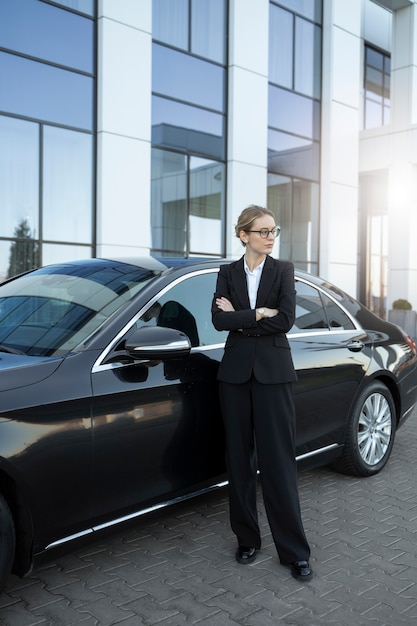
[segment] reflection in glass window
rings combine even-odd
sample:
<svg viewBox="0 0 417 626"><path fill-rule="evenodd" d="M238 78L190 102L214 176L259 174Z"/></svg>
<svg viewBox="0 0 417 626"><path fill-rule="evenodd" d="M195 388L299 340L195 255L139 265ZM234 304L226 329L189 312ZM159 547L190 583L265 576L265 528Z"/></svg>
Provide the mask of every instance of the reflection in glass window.
<svg viewBox="0 0 417 626"><path fill-rule="evenodd" d="M153 249L182 256L190 254L207 254L222 255L222 239L221 228L225 199L225 167L223 163L195 157L189 157L168 151L152 149L152 173L151 202L152 235Z"/></svg>
<svg viewBox="0 0 417 626"><path fill-rule="evenodd" d="M160 41L181 49L187 50L189 45L188 36L189 31L188 22L188 0L153 0L152 5L152 31L153 39Z"/></svg>
<svg viewBox="0 0 417 626"><path fill-rule="evenodd" d="M95 0L54 0L55 3L73 9L91 16L95 16Z"/></svg>
<svg viewBox="0 0 417 626"><path fill-rule="evenodd" d="M374 128L390 124L390 73L391 67L390 56L374 49L369 46L365 46L364 98L364 128Z"/></svg>
<svg viewBox="0 0 417 626"><path fill-rule="evenodd" d="M316 98L320 98L321 84L321 28L301 18L295 18L295 38L296 42L294 66L294 89L298 92Z"/></svg>
<svg viewBox="0 0 417 626"><path fill-rule="evenodd" d="M0 52L0 84L7 84L9 88L0 90L0 109L6 112L79 128L93 130L93 102L94 82L92 78L14 55Z"/></svg>
<svg viewBox="0 0 417 626"><path fill-rule="evenodd" d="M180 154L161 150L153 149L151 164L151 211L152 233L152 244L154 249L179 253L183 255L187 247L186 243L187 223L187 210L186 206L187 194L187 156Z"/></svg>
<svg viewBox="0 0 417 626"><path fill-rule="evenodd" d="M222 248L222 218L224 214L224 190L225 168L222 163L194 157L190 157L190 189L189 210L190 248L191 252L207 253L220 255Z"/></svg>
<svg viewBox="0 0 417 626"><path fill-rule="evenodd" d="M93 72L94 66L93 43L94 21L37 0L19 0L0 2L0 36L1 46L10 50L89 73Z"/></svg>
<svg viewBox="0 0 417 626"><path fill-rule="evenodd" d="M293 15L287 11L270 4L269 27L269 43L270 47L269 56L269 81L291 90L293 82Z"/></svg>
<svg viewBox="0 0 417 626"><path fill-rule="evenodd" d="M296 284L296 319L290 333L313 331L324 331L329 329L327 318L319 291L311 286L297 279Z"/></svg>
<svg viewBox="0 0 417 626"><path fill-rule="evenodd" d="M49 240L72 241L78 243L89 243L92 239L92 216L91 212L93 175L92 169L93 157L92 135L53 127L45 126L44 131L43 154L43 170L44 174L43 185L43 238Z"/></svg>
<svg viewBox="0 0 417 626"><path fill-rule="evenodd" d="M185 333L189 337L192 346L206 346L220 344L224 342L227 335L226 331L217 332L211 321L210 311L212 298L216 286L217 272L213 271L190 277L175 285L155 302L153 302L147 311L137 323L137 327L158 325L175 329Z"/></svg>
<svg viewBox="0 0 417 626"><path fill-rule="evenodd" d="M322 0L277 0L278 3L284 4L288 9L293 11L304 16L305 17L317 22L321 22L322 16Z"/></svg>
<svg viewBox="0 0 417 626"><path fill-rule="evenodd" d="M225 65L226 59L226 4L225 0L192 0L191 15L192 19L191 38L191 52L195 54L220 63Z"/></svg>
<svg viewBox="0 0 417 626"><path fill-rule="evenodd" d="M318 259L319 198L319 186L311 182L268 173L268 199L267 204L276 216L277 223L281 228L281 233L278 241L279 249L279 257L287 259L291 259L298 268L313 273L317 273Z"/></svg>
<svg viewBox="0 0 417 626"><path fill-rule="evenodd" d="M43 244L42 251L43 261L43 265L48 265L58 263L63 263L71 261L82 260L87 259L92 257L92 250L91 246L82 246L63 244L52 244Z"/></svg>
<svg viewBox="0 0 417 626"><path fill-rule="evenodd" d="M0 202L1 228L0 237L15 237L16 229L21 229L23 221L29 229L33 238L39 237L38 223L39 195L39 128L37 124L0 115Z"/></svg>
<svg viewBox="0 0 417 626"><path fill-rule="evenodd" d="M224 111L224 69L216 65L154 43L153 50L153 83L152 88L154 93L201 106L220 112Z"/></svg>
<svg viewBox="0 0 417 626"><path fill-rule="evenodd" d="M293 135L269 129L268 134L268 170L272 172L306 178L319 181L320 162L319 143Z"/></svg>
<svg viewBox="0 0 417 626"><path fill-rule="evenodd" d="M226 14L227 0L153 0L152 7L152 29L153 39L221 64L226 64Z"/></svg>
<svg viewBox="0 0 417 626"><path fill-rule="evenodd" d="M318 103L310 98L298 95L292 92L270 85L269 88L269 126L273 128L305 137L318 140L319 138L320 120L319 115L320 107Z"/></svg>
<svg viewBox="0 0 417 626"><path fill-rule="evenodd" d="M224 116L201 108L181 103L165 98L153 96L152 101L152 144L164 147L177 148L181 150L205 154L219 158L225 158L225 147Z"/></svg>

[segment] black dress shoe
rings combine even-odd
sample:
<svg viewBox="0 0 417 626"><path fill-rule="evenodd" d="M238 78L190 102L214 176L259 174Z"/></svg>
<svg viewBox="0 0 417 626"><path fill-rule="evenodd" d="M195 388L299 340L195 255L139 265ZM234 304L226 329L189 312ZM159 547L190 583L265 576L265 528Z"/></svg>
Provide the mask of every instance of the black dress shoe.
<svg viewBox="0 0 417 626"><path fill-rule="evenodd" d="M296 579L302 581L307 581L311 579L313 575L313 572L310 566L308 561L295 561L291 563L281 560L281 564L290 568L292 576Z"/></svg>
<svg viewBox="0 0 417 626"><path fill-rule="evenodd" d="M256 547L251 547L239 546L236 552L236 558L237 562L243 564L247 564L253 562L256 558Z"/></svg>
<svg viewBox="0 0 417 626"><path fill-rule="evenodd" d="M313 575L313 571L311 569L308 561L295 561L290 564L291 572L292 576L296 579L300 581L307 581L311 579Z"/></svg>

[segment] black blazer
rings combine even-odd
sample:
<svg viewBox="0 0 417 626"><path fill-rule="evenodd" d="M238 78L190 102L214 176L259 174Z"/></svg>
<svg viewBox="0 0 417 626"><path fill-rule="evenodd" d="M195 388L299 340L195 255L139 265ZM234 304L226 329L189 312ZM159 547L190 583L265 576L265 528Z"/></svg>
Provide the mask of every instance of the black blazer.
<svg viewBox="0 0 417 626"><path fill-rule="evenodd" d="M243 257L239 260L220 267L217 283L212 305L212 319L214 327L218 330L230 330L226 342L224 355L219 368L218 380L231 383L246 383L253 374L259 382L266 384L292 382L297 379L295 372L288 340L285 333L291 329L295 318L295 299L294 268L292 263L267 256L261 277L257 295L256 308L263 307L279 309L278 315L271 318L265 318L257 322L255 310L250 307ZM215 302L216 298L223 296L230 300L235 310L231 312L225 312L219 309Z"/></svg>

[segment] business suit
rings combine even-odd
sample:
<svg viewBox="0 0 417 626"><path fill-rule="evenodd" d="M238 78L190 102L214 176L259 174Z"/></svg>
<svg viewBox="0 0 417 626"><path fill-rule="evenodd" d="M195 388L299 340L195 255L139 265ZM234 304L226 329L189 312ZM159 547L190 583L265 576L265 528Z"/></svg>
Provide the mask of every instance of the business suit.
<svg viewBox="0 0 417 626"><path fill-rule="evenodd" d="M281 561L288 564L300 560L308 560L310 552L302 524L299 504L295 452L295 416L292 383L297 379L286 334L294 323L295 307L294 270L292 263L273 259L267 254L259 283L255 310L250 305L243 258L220 268L212 309L212 320L216 329L229 331L223 359L219 367L220 396L226 433L231 525L240 546L260 547L261 539L257 516L256 493L257 483L256 470L259 466L265 507L273 538ZM277 315L256 321L256 310L259 306L279 310ZM228 298L235 311L223 311L216 305L216 298Z"/></svg>

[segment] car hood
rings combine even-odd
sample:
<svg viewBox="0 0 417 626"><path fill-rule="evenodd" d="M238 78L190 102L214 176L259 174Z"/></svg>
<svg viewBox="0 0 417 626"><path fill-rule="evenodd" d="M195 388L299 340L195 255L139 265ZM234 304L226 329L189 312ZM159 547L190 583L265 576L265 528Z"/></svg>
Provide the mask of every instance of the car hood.
<svg viewBox="0 0 417 626"><path fill-rule="evenodd" d="M0 352L0 391L4 391L28 386L37 383L51 375L59 366L63 362L63 357L34 357L22 355L17 355Z"/></svg>

